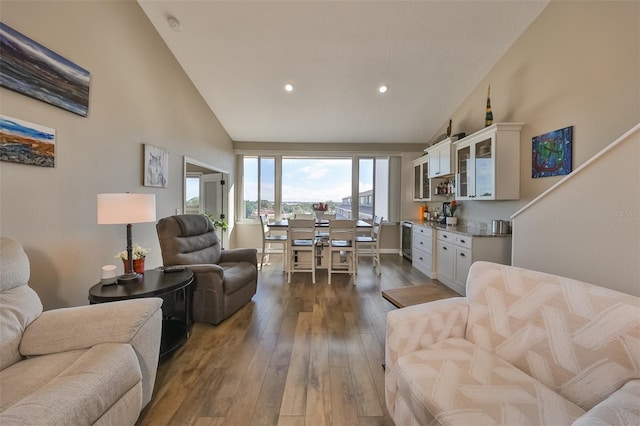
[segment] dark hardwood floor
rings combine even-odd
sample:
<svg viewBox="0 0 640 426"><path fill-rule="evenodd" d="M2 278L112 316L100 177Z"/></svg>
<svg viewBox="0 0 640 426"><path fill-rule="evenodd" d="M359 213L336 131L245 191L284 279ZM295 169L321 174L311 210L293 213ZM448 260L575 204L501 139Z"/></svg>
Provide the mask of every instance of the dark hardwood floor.
<svg viewBox="0 0 640 426"><path fill-rule="evenodd" d="M393 425L386 411L384 396L384 345L386 313L396 308L381 297L381 290L427 283L447 293L447 288L411 268L411 263L397 255L382 255L382 276L375 275L370 258L361 258L355 286L349 275L340 274L332 277L332 285L327 285L327 271L319 271L316 284L311 283L310 273L295 273L289 285L283 272L280 257L272 255L272 262L259 272L258 290L252 301L218 326L196 323L189 340L173 354L160 362L153 398L138 420L139 425Z"/></svg>

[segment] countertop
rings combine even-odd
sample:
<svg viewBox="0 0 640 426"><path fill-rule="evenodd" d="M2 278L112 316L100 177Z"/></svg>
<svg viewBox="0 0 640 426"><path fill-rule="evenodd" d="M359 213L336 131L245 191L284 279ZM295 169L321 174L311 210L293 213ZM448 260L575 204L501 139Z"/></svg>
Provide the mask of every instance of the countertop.
<svg viewBox="0 0 640 426"><path fill-rule="evenodd" d="M493 234L490 228L475 227L464 225L456 225L454 226L442 224L432 221L427 221L416 219L404 219L403 222L410 222L415 225L429 227L433 229L451 232L472 237L494 237L499 238L512 237L512 233L504 234Z"/></svg>

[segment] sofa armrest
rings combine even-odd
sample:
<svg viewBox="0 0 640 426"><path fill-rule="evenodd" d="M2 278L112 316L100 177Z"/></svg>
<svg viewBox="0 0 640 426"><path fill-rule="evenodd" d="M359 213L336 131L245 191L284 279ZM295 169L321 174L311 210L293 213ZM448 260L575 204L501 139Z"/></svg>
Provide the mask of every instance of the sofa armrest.
<svg viewBox="0 0 640 426"><path fill-rule="evenodd" d="M41 355L86 348L102 343L129 343L150 318L162 306L162 298L145 298L77 307L57 309L43 312L39 317L26 328L20 344L20 353L26 356Z"/></svg>
<svg viewBox="0 0 640 426"><path fill-rule="evenodd" d="M628 424L637 424L640 419L640 379L636 379L628 382L621 388L614 392L607 398L596 405L573 423L573 426L611 425Z"/></svg>
<svg viewBox="0 0 640 426"><path fill-rule="evenodd" d="M257 267L257 249L249 248L244 249L224 250L221 253L220 262L247 262L252 264Z"/></svg>
<svg viewBox="0 0 640 426"><path fill-rule="evenodd" d="M469 310L467 299L462 297L456 297L412 306L389 312L387 318L385 353L385 397L388 411L391 416L395 417L399 390L398 377L398 360L403 356L442 340L453 337L464 338Z"/></svg>
<svg viewBox="0 0 640 426"><path fill-rule="evenodd" d="M103 343L116 343L131 344L139 361L143 379L142 386L142 405L145 406L151 400L157 370L160 348L162 324L161 298L144 298L45 311L27 327L23 334L19 349L23 356L34 356L88 348Z"/></svg>
<svg viewBox="0 0 640 426"><path fill-rule="evenodd" d="M432 344L438 341L453 337L464 338L467 323L468 311L468 304L465 297L456 297L412 306L389 312L387 316L385 357L386 366L391 369L401 356Z"/></svg>

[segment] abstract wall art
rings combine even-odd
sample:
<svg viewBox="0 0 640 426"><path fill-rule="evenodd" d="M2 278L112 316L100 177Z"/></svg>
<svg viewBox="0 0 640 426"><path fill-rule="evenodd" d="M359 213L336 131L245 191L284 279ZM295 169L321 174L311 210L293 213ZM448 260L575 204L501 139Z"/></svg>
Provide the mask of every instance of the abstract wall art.
<svg viewBox="0 0 640 426"><path fill-rule="evenodd" d="M75 113L84 117L88 116L90 72L86 70L22 34L0 21L0 85L4 87Z"/></svg>
<svg viewBox="0 0 640 426"><path fill-rule="evenodd" d="M159 187L166 188L168 184L169 156L168 151L145 143L144 148L144 186Z"/></svg>
<svg viewBox="0 0 640 426"><path fill-rule="evenodd" d="M532 178L564 175L569 174L572 170L572 154L573 132L573 126L557 130L538 136L532 138Z"/></svg>
<svg viewBox="0 0 640 426"><path fill-rule="evenodd" d="M55 155L55 130L41 125L31 123L6 116L0 114L0 160L5 161L36 165L44 167L54 167Z"/></svg>

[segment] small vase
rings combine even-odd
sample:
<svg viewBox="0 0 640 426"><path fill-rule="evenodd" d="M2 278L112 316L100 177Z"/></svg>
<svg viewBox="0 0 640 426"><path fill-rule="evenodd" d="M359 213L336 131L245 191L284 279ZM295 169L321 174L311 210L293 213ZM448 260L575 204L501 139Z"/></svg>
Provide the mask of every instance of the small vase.
<svg viewBox="0 0 640 426"><path fill-rule="evenodd" d="M453 226L457 225L457 217L446 217L446 224L449 225Z"/></svg>
<svg viewBox="0 0 640 426"><path fill-rule="evenodd" d="M134 271L137 273L142 274L144 273L145 266L144 264L145 258L142 258L138 259L134 259L133 262ZM123 260L125 274L130 272L129 261L124 259Z"/></svg>

